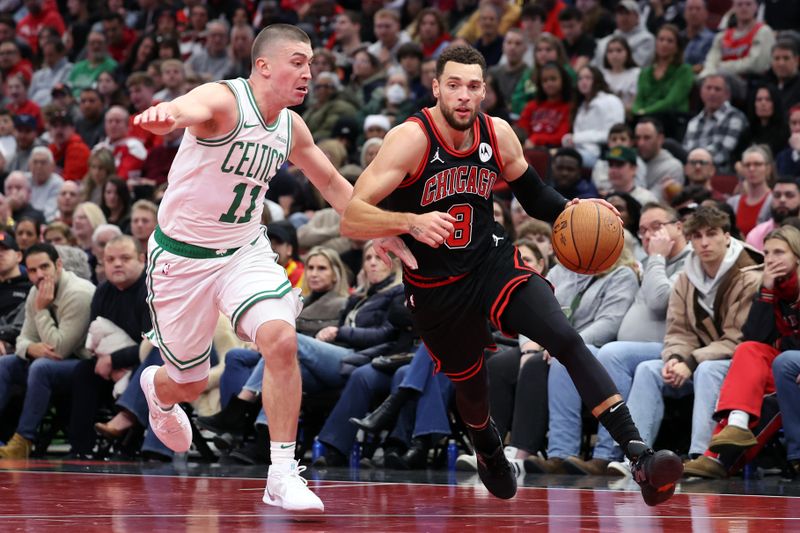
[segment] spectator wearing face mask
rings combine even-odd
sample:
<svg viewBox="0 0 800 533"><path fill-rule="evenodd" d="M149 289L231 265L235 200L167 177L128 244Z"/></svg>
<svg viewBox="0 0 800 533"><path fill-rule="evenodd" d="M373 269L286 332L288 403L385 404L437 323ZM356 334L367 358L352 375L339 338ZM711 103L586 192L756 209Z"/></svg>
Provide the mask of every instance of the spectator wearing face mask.
<svg viewBox="0 0 800 533"><path fill-rule="evenodd" d="M395 124L399 116L408 116L414 111L409 107L413 105L410 99L409 82L405 72L395 72L387 77L386 82L384 86L373 91L370 101L366 105L363 110L364 116L375 114L381 114L388 117L390 121L390 126Z"/></svg>

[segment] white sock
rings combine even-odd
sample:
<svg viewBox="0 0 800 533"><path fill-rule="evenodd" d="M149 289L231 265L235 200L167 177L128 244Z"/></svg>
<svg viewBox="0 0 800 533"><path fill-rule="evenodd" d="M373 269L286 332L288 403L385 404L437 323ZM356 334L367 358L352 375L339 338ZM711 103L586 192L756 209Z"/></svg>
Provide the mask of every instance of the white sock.
<svg viewBox="0 0 800 533"><path fill-rule="evenodd" d="M728 425L735 426L744 429L748 429L749 416L746 412L739 410L732 410L728 417Z"/></svg>
<svg viewBox="0 0 800 533"><path fill-rule="evenodd" d="M295 460L295 452L296 442L282 442L270 441L270 456L272 465L286 465Z"/></svg>

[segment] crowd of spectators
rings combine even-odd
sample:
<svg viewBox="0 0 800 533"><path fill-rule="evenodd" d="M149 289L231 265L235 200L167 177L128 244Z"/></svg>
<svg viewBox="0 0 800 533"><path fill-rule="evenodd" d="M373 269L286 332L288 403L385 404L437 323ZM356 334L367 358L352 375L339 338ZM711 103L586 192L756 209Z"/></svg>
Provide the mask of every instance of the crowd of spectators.
<svg viewBox="0 0 800 533"><path fill-rule="evenodd" d="M800 165L800 4L789 0L431 0L233 0L1 0L0 7L0 436L0 459L45 454L49 438L41 425L62 427L75 457L102 457L107 451L168 461L173 454L149 433L146 402L137 384L141 369L162 359L144 335L150 330L146 284L148 243L183 130L158 137L134 125L133 117L155 103L173 100L204 83L250 75L250 49L259 30L273 23L296 24L310 34L315 55L308 98L297 108L324 154L353 183L375 156L388 130L435 101L431 89L438 55L448 46L473 45L487 61L485 112L511 122L533 166L566 198L604 197L622 213L627 248L612 269L594 276L574 274L554 260L548 224L529 218L502 184L495 191L495 214L524 257L555 285L556 296L580 336L610 372L648 444L665 443L687 456L687 473L718 478L737 471L737 453L760 448L774 435L759 425L762 406L775 393L783 415L788 464L800 473L800 368L797 271L800 255ZM304 393L303 440L317 438L324 448L317 465L344 465L360 429L378 436L386 467L406 469L441 464L442 455L429 452L458 433L450 382L437 374L403 304L400 267L381 263L370 244L340 237L338 216L297 169L287 162L270 183L262 217L279 262L306 299L297 327ZM601 427L594 447L581 446L586 418L564 367L530 338L508 339L495 331L500 351L488 355L493 417L510 444L505 453L525 471L600 474L628 472L619 449ZM229 320L221 316L216 329L208 389L192 407L197 425L211 435L226 459L256 464L268 461L268 422L260 410L262 356L239 340ZM694 397L689 433L658 441L666 398ZM458 464L474 469L475 458L465 452Z"/></svg>

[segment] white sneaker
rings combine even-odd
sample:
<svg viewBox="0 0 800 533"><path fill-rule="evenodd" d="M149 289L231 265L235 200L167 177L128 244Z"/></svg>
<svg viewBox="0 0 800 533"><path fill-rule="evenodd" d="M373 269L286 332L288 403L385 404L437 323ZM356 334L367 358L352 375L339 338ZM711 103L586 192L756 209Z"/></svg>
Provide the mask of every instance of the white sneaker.
<svg viewBox="0 0 800 533"><path fill-rule="evenodd" d="M475 454L462 454L457 457L456 464L456 470L460 471L477 472L477 458Z"/></svg>
<svg viewBox="0 0 800 533"><path fill-rule="evenodd" d="M140 376L140 385L146 397L149 409L149 422L154 433L167 447L178 453L188 452L192 442L192 432L188 417L179 404L174 404L170 410L166 411L159 406L156 401L154 379L156 371L161 367L153 365L146 368Z"/></svg>
<svg viewBox="0 0 800 533"><path fill-rule="evenodd" d="M627 458L623 461L611 461L607 466L607 472L611 475L615 475L627 477L631 477L631 469L629 460Z"/></svg>
<svg viewBox="0 0 800 533"><path fill-rule="evenodd" d="M307 481L298 474L306 470L306 466L298 466L298 462L294 460L284 465L270 465L268 477L262 501L266 504L280 507L290 511L324 511L324 504L307 486Z"/></svg>
<svg viewBox="0 0 800 533"><path fill-rule="evenodd" d="M509 462L511 464L515 471L516 476L524 476L525 472L524 467L524 463L523 459L517 458L518 448L510 445L504 447L504 454Z"/></svg>

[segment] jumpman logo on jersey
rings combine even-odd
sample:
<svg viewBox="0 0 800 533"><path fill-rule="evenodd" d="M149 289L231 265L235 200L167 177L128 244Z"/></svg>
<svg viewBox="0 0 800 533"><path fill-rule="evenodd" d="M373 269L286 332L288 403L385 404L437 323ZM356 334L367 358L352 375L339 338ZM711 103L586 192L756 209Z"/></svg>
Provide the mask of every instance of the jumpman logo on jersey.
<svg viewBox="0 0 800 533"><path fill-rule="evenodd" d="M445 163L443 159L440 157L439 152L439 147L437 147L434 157L431 159L429 163L433 163L437 161L441 163Z"/></svg>
<svg viewBox="0 0 800 533"><path fill-rule="evenodd" d="M497 235L492 235L494 242L496 248L498 246L500 241L504 239L504 237L496 236Z"/></svg>

